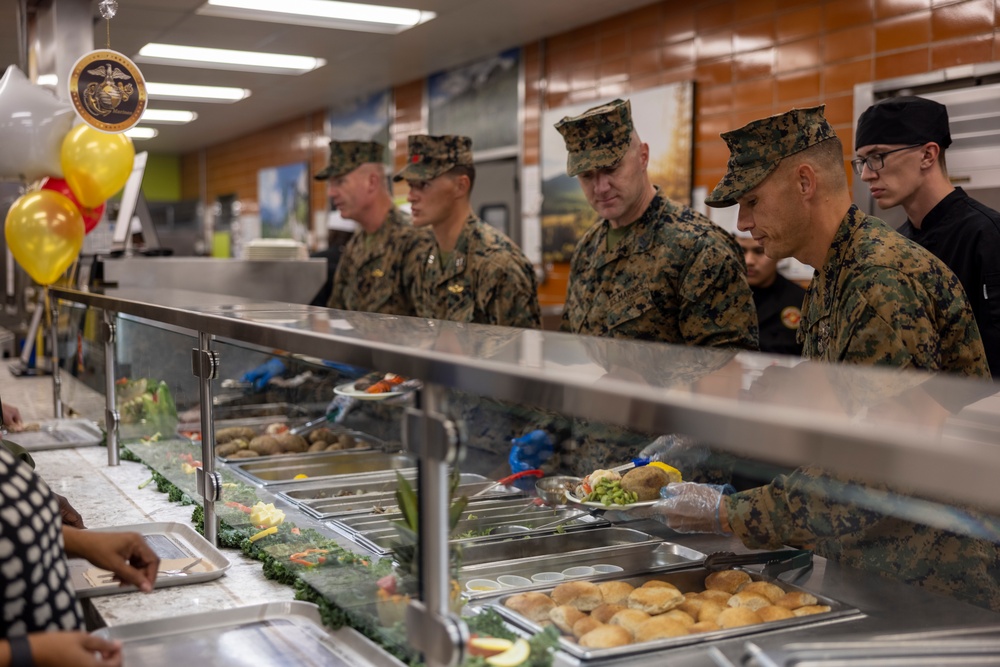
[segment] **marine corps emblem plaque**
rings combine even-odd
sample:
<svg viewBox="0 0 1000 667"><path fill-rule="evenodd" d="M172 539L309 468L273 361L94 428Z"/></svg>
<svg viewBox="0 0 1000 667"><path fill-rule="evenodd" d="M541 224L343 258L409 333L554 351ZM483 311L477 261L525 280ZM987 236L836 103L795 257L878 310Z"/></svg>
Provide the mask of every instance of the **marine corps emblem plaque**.
<svg viewBox="0 0 1000 667"><path fill-rule="evenodd" d="M73 66L69 81L70 93L74 109L84 122L98 130L111 133L125 132L139 122L147 102L146 86L140 70L127 56L112 50L96 50L82 56Z"/></svg>

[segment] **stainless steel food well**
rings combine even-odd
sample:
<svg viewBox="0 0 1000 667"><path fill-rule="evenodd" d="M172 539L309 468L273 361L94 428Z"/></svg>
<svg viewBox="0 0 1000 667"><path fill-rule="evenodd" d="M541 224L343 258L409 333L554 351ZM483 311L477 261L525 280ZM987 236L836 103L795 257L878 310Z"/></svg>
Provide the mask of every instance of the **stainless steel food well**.
<svg viewBox="0 0 1000 667"><path fill-rule="evenodd" d="M393 454L373 451L354 452L349 450L340 452L325 452L287 456L269 457L265 460L246 460L235 462L229 462L229 466L253 482L265 486L290 483L296 481L296 476L304 475L309 479L334 478L339 476L350 475L354 479L369 479L380 476L393 476L393 471L413 468L415 461L411 456L398 453Z"/></svg>

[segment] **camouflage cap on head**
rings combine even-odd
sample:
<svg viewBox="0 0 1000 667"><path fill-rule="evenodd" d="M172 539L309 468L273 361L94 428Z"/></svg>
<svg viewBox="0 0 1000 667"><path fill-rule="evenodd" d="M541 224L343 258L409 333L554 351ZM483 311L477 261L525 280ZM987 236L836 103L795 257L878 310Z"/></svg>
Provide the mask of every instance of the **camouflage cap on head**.
<svg viewBox="0 0 1000 667"><path fill-rule="evenodd" d="M394 181L408 180L421 181L429 181L447 172L457 165L473 165L472 142L469 137L454 135L433 136L429 135L409 135L408 140L408 152L407 165L394 176Z"/></svg>
<svg viewBox="0 0 1000 667"><path fill-rule="evenodd" d="M626 153L630 144L633 128L630 101L617 99L610 103L592 108L577 117L565 117L554 126L563 136L568 153L567 174L572 177L593 169L615 167Z"/></svg>
<svg viewBox="0 0 1000 667"><path fill-rule="evenodd" d="M354 141L330 141L330 158L328 166L313 177L317 180L325 180L331 178L335 178L348 173L365 163L383 163L386 148L381 144L376 142Z"/></svg>
<svg viewBox="0 0 1000 667"><path fill-rule="evenodd" d="M785 113L753 121L739 129L721 134L731 152L726 174L705 201L708 206L725 207L736 205L738 199L761 183L775 169L783 159L828 139L837 137L835 132L823 115L824 105L802 109L793 109Z"/></svg>

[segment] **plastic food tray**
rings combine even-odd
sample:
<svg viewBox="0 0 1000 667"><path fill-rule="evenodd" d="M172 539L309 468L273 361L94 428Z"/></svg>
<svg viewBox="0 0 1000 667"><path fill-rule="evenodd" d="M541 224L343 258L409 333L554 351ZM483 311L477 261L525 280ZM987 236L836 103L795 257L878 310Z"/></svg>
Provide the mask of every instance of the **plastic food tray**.
<svg viewBox="0 0 1000 667"><path fill-rule="evenodd" d="M37 451L99 445L105 436L94 422L83 419L53 419L39 422L39 430L14 433L8 434L5 439L19 445L29 451Z"/></svg>
<svg viewBox="0 0 1000 667"><path fill-rule="evenodd" d="M355 631L343 627L333 637L323 629L317 606L308 602L289 601L267 603L110 627L97 631L94 635L123 642L123 664L147 667L175 667L179 665L223 665L230 667L354 667L369 665L376 667L402 667L402 663L381 651Z"/></svg>
<svg viewBox="0 0 1000 667"><path fill-rule="evenodd" d="M205 572L198 571L179 576L162 576L157 578L154 587L159 588L198 583L216 579L224 575L231 565L229 560L191 527L174 521L142 524L97 528L93 530L104 532L136 532L144 536L150 546L161 559L186 558L203 558L202 564L212 568ZM135 591L135 586L120 586L117 581L98 586L91 585L84 574L95 566L82 559L69 559L72 582L79 598L83 598Z"/></svg>

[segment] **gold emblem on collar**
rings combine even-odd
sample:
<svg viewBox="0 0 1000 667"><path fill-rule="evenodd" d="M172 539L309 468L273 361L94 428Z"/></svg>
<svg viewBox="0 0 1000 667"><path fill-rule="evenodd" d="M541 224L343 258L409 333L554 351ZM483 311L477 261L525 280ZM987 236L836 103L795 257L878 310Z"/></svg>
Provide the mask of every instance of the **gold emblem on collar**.
<svg viewBox="0 0 1000 667"><path fill-rule="evenodd" d="M385 274L383 270L379 269L374 269L371 273L371 275L375 278L382 278Z"/></svg>
<svg viewBox="0 0 1000 667"><path fill-rule="evenodd" d="M461 294L464 290L464 286L457 283L453 283L446 288L452 294Z"/></svg>

